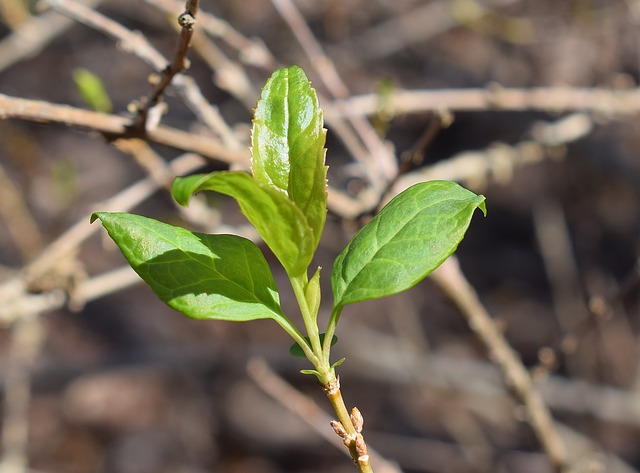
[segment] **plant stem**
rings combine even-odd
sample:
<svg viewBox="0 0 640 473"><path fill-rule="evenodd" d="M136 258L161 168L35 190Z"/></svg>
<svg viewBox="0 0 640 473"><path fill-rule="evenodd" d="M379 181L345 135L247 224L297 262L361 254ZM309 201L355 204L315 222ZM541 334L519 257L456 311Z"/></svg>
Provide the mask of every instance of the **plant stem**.
<svg viewBox="0 0 640 473"><path fill-rule="evenodd" d="M363 423L362 418L358 410L354 408L350 416L342 397L339 380L332 370L328 374L329 379L324 387L325 392L331 403L338 418L338 422L331 422L335 431L343 440L348 449L353 460L360 473L374 473L370 463L370 458L367 452L367 447L361 432Z"/></svg>
<svg viewBox="0 0 640 473"><path fill-rule="evenodd" d="M314 366L317 366L319 362L319 358L312 351L303 336L300 332L288 319L284 318L283 319L277 318L276 321L294 340L302 349L305 355Z"/></svg>
<svg viewBox="0 0 640 473"><path fill-rule="evenodd" d="M300 309L307 333L311 343L311 347L317 359L321 356L322 350L317 322L317 314L312 314L306 297L305 290L308 282L306 273L300 276L290 278L292 287ZM321 368L315 362L316 368Z"/></svg>
<svg viewBox="0 0 640 473"><path fill-rule="evenodd" d="M323 346L322 355L323 360L328 364L330 356L331 342L335 332L337 325L338 320L340 316L342 308L339 307L337 308L334 307L331 313L330 317L325 334L325 338Z"/></svg>

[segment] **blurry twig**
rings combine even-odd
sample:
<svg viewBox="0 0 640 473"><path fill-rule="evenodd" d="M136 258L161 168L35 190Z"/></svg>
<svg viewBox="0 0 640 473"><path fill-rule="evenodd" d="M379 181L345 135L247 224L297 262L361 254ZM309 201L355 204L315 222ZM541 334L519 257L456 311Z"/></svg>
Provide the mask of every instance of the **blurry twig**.
<svg viewBox="0 0 640 473"><path fill-rule="evenodd" d="M76 0L40 0L63 14L80 22L117 40L124 51L130 52L135 54L154 70L159 72L165 69L169 64L162 54L156 50L142 34L131 31L113 20L90 8L80 3Z"/></svg>
<svg viewBox="0 0 640 473"><path fill-rule="evenodd" d="M235 97L248 109L252 109L255 105L258 95L258 91L252 84L244 68L237 62L228 58L222 50L208 38L210 36L224 42L237 52L239 63L257 66L267 71L271 71L277 67L277 62L267 47L258 40L247 38L226 22L207 12L200 10L198 18L198 28L192 40L192 47L214 71L216 84L221 88ZM180 3L173 0L145 0L168 14L176 11Z"/></svg>
<svg viewBox="0 0 640 473"><path fill-rule="evenodd" d="M353 333L353 340L346 355L350 362L343 365L343 370L346 375L359 376L371 381L398 385L401 392L404 386L419 386L446 393L457 392L462 403L464 399L486 412L493 410L506 413L513 411L513 400L509 398L499 368L488 362L477 359L461 357L457 355L450 356L435 352L425 355L395 336L375 330L369 327L344 320L343 331ZM570 379L556 374L549 374L536 382L546 404L555 411L599 420L636 428L640 427L640 412L637 408L637 395L633 389L624 390L603 384L597 384L578 379ZM377 350L371 350L371 346L375 346ZM405 369L397 369L400 364Z"/></svg>
<svg viewBox="0 0 640 473"><path fill-rule="evenodd" d="M458 307L467 320L470 327L485 345L489 352L489 356L501 369L508 385L527 408L528 414L528 420L554 467L560 472L568 472L570 467L566 448L556 428L552 417L546 405L534 385L531 377L518 356L497 328L493 320L480 301L475 291L466 279L459 266L458 260L453 255L441 265L431 276L434 281L452 300Z"/></svg>
<svg viewBox="0 0 640 473"><path fill-rule="evenodd" d="M35 260L26 265L18 275L0 285L0 325L8 325L20 318L26 307L32 307L31 311L38 312L50 309L51 304L58 304L66 298L60 289L55 289L50 292L40 295L30 294L28 290L29 282L37 279L52 269L67 255L73 252L86 239L101 228L99 225L91 225L87 214L46 247ZM94 208L106 211L126 211L143 201L160 188L157 177L148 177L136 183L104 202L95 204ZM202 160L192 155L187 155L174 159L168 167L173 176L192 172L202 165ZM77 304L81 302L76 298Z"/></svg>
<svg viewBox="0 0 640 473"><path fill-rule="evenodd" d="M0 41L0 71L7 69L17 62L28 59L38 54L53 39L58 36L71 27L74 23L66 17L54 12L47 12L34 16L17 26L12 33ZM83 4L93 7L99 4L102 0L84 0Z"/></svg>
<svg viewBox="0 0 640 473"><path fill-rule="evenodd" d="M29 409L31 401L31 382L30 375L31 367L43 340L42 327L37 313L30 311L27 307L13 328L11 335L12 343L8 371L5 377L2 434L1 440L2 444L3 456L0 466L0 473L24 473L28 466L29 414Z"/></svg>
<svg viewBox="0 0 640 473"><path fill-rule="evenodd" d="M533 210L533 216L538 246L543 259L545 268L551 287L554 305L554 310L565 337L569 337L574 340L575 334L579 327L589 320L589 311L581 285L580 274L573 253L572 244L563 210L558 202L542 199L535 206ZM584 352L581 356L571 356L566 358L571 372L578 368L573 374L585 376L584 366L589 364L591 357Z"/></svg>
<svg viewBox="0 0 640 473"><path fill-rule="evenodd" d="M342 452L348 454L341 439L329 429L331 418L311 400L298 391L279 376L261 359L251 359L248 364L247 369L249 374L259 387L307 424L323 438L335 446ZM368 445L368 451L377 473L401 473L398 467L383 458Z"/></svg>
<svg viewBox="0 0 640 473"><path fill-rule="evenodd" d="M72 0L41 0L67 15L117 40L123 49L136 55L158 73L172 67L168 60L150 44L144 36L136 32L131 31L109 18ZM217 108L213 106L207 101L197 85L191 78L183 74L172 76L171 84L181 96L190 109L210 130L219 135L218 131L221 125L224 131L228 128L220 124L224 122ZM156 126L146 126L146 132L150 133L155 131ZM135 123L131 123L127 125L131 127ZM207 153L200 153L207 156Z"/></svg>
<svg viewBox="0 0 640 473"><path fill-rule="evenodd" d="M496 86L483 89L472 89L406 90L395 90L388 98L388 109L391 114L400 115L442 110L454 111L485 111L489 110L512 111L526 111L531 110L555 113L578 111L601 113L607 115L628 115L640 112L640 89L620 90L597 88L581 88L559 87L521 89ZM358 115L374 115L379 108L379 94L367 94L338 100L325 107L343 116Z"/></svg>
<svg viewBox="0 0 640 473"><path fill-rule="evenodd" d="M239 60L245 64L257 66L267 70L271 70L277 67L277 62L266 46L261 42L246 37L228 23L212 14L207 12L202 11L199 13L198 22L199 28L205 31L210 35L223 41L229 46L239 52ZM172 0L145 0L146 2L161 8L165 13L170 13L179 8L180 2Z"/></svg>
<svg viewBox="0 0 640 473"><path fill-rule="evenodd" d="M420 168L399 178L387 196L389 198L416 183L436 179L442 179L466 182L472 187L482 187L490 178L500 182L510 181L515 167L531 164L544 160L548 155L550 149L575 141L588 135L593 130L593 121L586 115L577 113L563 118L551 123L538 122L534 125L531 132L533 139L513 145L498 143L483 151L467 151L432 165Z"/></svg>
<svg viewBox="0 0 640 473"><path fill-rule="evenodd" d="M38 122L57 123L79 127L100 132L111 138L129 137L131 120L124 117L90 111L65 105L53 104L49 102L12 97L0 93L0 119L14 118ZM244 162L247 158L247 153L229 149L211 137L190 133L170 127L160 125L154 129L147 130L141 138L180 150L197 153L201 155L228 163Z"/></svg>
<svg viewBox="0 0 640 473"><path fill-rule="evenodd" d="M21 256L23 261L29 261L42 249L42 243L41 234L37 224L30 212L20 191L6 173L0 164L0 218L5 222L5 226L12 238L14 244L18 250Z"/></svg>
<svg viewBox="0 0 640 473"><path fill-rule="evenodd" d="M466 0L454 2L445 0L424 3L406 13L386 21L371 28L353 39L358 56L353 58L356 62L361 62L382 59L417 43L422 43L457 26L462 22L469 23L479 19L492 12L481 6L474 0ZM492 2L493 6L505 6L514 3L518 0L500 0Z"/></svg>
<svg viewBox="0 0 640 473"><path fill-rule="evenodd" d="M229 59L222 50L215 45L200 29L194 36L193 41L193 48L214 72L215 81L218 86L229 93L237 99L250 111L255 106L259 93L257 89L253 86L249 77L244 68L236 62Z"/></svg>

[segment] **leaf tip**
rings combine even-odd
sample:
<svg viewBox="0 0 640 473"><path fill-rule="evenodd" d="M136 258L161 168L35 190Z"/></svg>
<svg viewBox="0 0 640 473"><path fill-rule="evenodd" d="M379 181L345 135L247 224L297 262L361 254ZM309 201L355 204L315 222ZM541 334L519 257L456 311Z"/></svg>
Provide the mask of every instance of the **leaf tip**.
<svg viewBox="0 0 640 473"><path fill-rule="evenodd" d="M478 204L478 208L482 211L484 217L486 217L487 216L486 199L484 195L478 195L478 197L482 199Z"/></svg>

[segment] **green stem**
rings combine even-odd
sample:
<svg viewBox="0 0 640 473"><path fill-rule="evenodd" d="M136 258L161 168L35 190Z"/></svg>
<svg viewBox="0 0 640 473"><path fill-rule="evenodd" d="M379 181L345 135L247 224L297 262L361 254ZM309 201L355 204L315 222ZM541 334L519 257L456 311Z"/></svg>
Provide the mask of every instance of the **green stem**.
<svg viewBox="0 0 640 473"><path fill-rule="evenodd" d="M319 362L319 358L315 354L310 348L301 332L285 317L280 318L275 318L276 322L285 330L302 349L306 356L311 362L315 367Z"/></svg>
<svg viewBox="0 0 640 473"><path fill-rule="evenodd" d="M305 273L301 276L290 278L291 284L300 309L306 330L311 343L311 347L314 354L315 362L309 358L316 367L316 368L320 368L318 365L319 358L322 352L322 348L320 342L319 331L317 323L317 314L312 314L305 293L306 286L308 281Z"/></svg>
<svg viewBox="0 0 640 473"><path fill-rule="evenodd" d="M322 358L325 363L329 364L331 344L337 325L342 309L342 307L334 307L332 310L329 321L327 327L324 340L322 352Z"/></svg>

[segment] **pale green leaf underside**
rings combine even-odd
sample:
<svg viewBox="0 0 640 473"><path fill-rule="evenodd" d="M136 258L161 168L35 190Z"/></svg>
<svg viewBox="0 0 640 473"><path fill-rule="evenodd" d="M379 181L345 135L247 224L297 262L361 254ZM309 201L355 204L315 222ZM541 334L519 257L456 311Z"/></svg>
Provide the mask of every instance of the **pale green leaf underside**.
<svg viewBox="0 0 640 473"><path fill-rule="evenodd" d="M444 181L430 181L414 185L397 196L360 231L337 258L332 269L331 282L334 295L334 307L339 308L351 303L388 296L409 289L429 274L454 252L466 232L475 209L480 208L484 211L484 197L475 194L452 182Z"/></svg>
<svg viewBox="0 0 640 473"><path fill-rule="evenodd" d="M269 267L259 248L249 240L235 235L209 235L193 232L148 218L130 214L98 212L92 216L92 221L99 218L132 267L165 304L189 317L197 319L215 319L235 321L244 321L268 318L283 319L276 285Z"/></svg>
<svg viewBox="0 0 640 473"><path fill-rule="evenodd" d="M313 233L306 223L306 219L299 208L281 192L269 186L258 183L248 173L228 171L230 172L215 172L208 174L199 174L175 179L171 192L178 203L186 205L191 195L204 190L212 190L232 197L237 200L241 210L282 264L288 274L295 276L302 274L310 263L315 250Z"/></svg>
<svg viewBox="0 0 640 473"><path fill-rule="evenodd" d="M323 128L322 111L319 107L316 94L302 69L296 66L276 70L266 83L255 111L252 133L252 171L254 177L259 183L277 188L286 194L302 212L314 234L315 248L321 236L326 216L326 180L325 151L324 147L326 132Z"/></svg>

